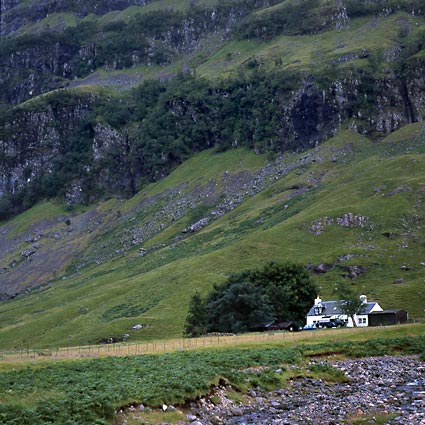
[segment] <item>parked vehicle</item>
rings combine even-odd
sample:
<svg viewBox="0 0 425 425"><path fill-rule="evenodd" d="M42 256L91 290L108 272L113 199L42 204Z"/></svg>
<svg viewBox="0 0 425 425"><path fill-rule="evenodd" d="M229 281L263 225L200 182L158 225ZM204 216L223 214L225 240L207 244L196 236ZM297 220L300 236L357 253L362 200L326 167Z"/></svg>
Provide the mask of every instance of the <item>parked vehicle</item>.
<svg viewBox="0 0 425 425"><path fill-rule="evenodd" d="M286 327L285 329L290 332L297 332L303 330L303 326L296 322L290 322Z"/></svg>
<svg viewBox="0 0 425 425"><path fill-rule="evenodd" d="M337 326L335 322L334 321L331 321L327 322L321 322L320 324L322 328L336 328Z"/></svg>
<svg viewBox="0 0 425 425"><path fill-rule="evenodd" d="M316 324L311 324L307 325L307 324L301 329L306 330L313 330L317 329Z"/></svg>
<svg viewBox="0 0 425 425"><path fill-rule="evenodd" d="M322 326L324 327L331 328L338 328L344 326L345 326L345 322L339 319L335 319L328 322L323 322Z"/></svg>
<svg viewBox="0 0 425 425"><path fill-rule="evenodd" d="M347 326L345 322L339 319L334 319L332 320L322 321L312 324L306 325L301 329L306 330L310 330L328 328L339 328L343 326Z"/></svg>

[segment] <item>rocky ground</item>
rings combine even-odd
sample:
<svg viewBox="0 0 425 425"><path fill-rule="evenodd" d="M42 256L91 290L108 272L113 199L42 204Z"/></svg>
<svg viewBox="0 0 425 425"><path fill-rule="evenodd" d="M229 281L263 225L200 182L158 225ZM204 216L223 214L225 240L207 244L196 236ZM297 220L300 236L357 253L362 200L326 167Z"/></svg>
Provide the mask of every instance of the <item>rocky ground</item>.
<svg viewBox="0 0 425 425"><path fill-rule="evenodd" d="M213 397L221 399L220 403L214 404L210 398L204 398L191 405L191 413L186 415L187 423L194 425L225 424L277 424L344 424L355 418L364 419L366 423L376 423L375 415L383 415L387 418L385 423L397 425L425 425L425 364L416 357L391 357L387 356L352 360L330 361L323 362L342 371L349 378L347 383L333 383L307 378L293 380L286 389L281 389L267 393L260 390L252 391L249 397L241 404L233 402L227 397L225 388L220 388Z"/></svg>

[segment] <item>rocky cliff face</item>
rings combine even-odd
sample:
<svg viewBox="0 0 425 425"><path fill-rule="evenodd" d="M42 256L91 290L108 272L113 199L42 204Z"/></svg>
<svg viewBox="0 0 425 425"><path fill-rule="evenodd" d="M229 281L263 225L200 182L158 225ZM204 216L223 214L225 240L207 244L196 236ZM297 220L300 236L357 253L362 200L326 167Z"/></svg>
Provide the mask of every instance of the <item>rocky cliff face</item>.
<svg viewBox="0 0 425 425"><path fill-rule="evenodd" d="M267 2L251 0L247 2L240 1L211 8L198 8L194 6L186 13L174 11L156 11L144 16L134 17L129 24L119 23L103 26L95 22L81 22L75 27L46 30L40 34L25 35L17 38L4 37L2 53L0 57L0 102L17 104L56 88L68 85L73 79L87 76L96 69L117 70L144 64L150 66L170 63L181 55L191 53L200 48L201 42L209 37L219 35L225 37L239 21L254 9L264 6ZM14 5L4 0L2 19L2 31L6 33L25 25L26 20L33 23L47 17L49 13L72 12L79 18L91 13L102 15L111 10L121 10L131 5L143 6L145 1L134 2L126 1L102 1L86 3L76 0L72 2L61 2L46 1L35 5L26 3ZM15 14L17 22L12 21Z"/></svg>
<svg viewBox="0 0 425 425"><path fill-rule="evenodd" d="M54 160L68 151L67 143L88 112L91 101L90 97L74 97L68 106L63 105L56 107L52 104L33 110L21 109L15 112L10 121L3 122L3 131L0 137L0 150L2 154L0 162L0 196L8 194L14 194L22 190L43 174L50 174L54 164Z"/></svg>
<svg viewBox="0 0 425 425"><path fill-rule="evenodd" d="M142 6L150 3L150 0L93 0L89 2L82 0L41 0L35 1L1 0L2 24L0 34L5 35L13 33L28 23L41 20L54 13L71 12L79 17L84 17L90 14L103 15L114 10L123 10L128 7L133 5Z"/></svg>
<svg viewBox="0 0 425 425"><path fill-rule="evenodd" d="M1 70L0 75L0 85L3 89L0 99L5 103L14 104L19 104L27 100L64 85L66 80L73 76L72 66L74 55L79 53L75 47L61 44L58 42L51 46L44 46L41 44L22 49L13 50L9 54L1 56L0 61Z"/></svg>
<svg viewBox="0 0 425 425"><path fill-rule="evenodd" d="M339 119L350 119L351 127L363 134L382 136L386 135L407 124L423 120L423 104L425 92L425 78L420 74L424 64L418 61L415 69L408 75L404 75L402 79L394 73L388 73L381 78L373 78L369 75L350 73L346 78L333 82L331 90L333 95L332 104Z"/></svg>
<svg viewBox="0 0 425 425"><path fill-rule="evenodd" d="M75 96L55 106L48 102L42 109L29 107L16 110L12 117L4 122L0 142L1 157L0 162L0 195L13 195L32 185L40 176L51 173L54 161L69 154L70 141L79 132L85 119L89 117L91 129L88 137L88 158L86 164L94 174L88 174L90 179L96 178L95 187L102 193L106 192L124 195L133 194L144 176L157 179L168 172L167 157L162 157L162 165L158 163L154 175L148 176L141 159L135 161L134 139L143 128L134 129L136 136L129 134L127 130L113 127L107 123L96 122L96 96ZM380 79L369 80L370 76L349 72L345 77L332 82L327 89L320 89L313 79L305 80L304 84L289 97L277 94L273 102L279 103L278 122L273 132L279 136L280 149L305 149L327 139L338 131L343 123L348 123L351 128L362 134L382 137L409 123L422 120L425 97L425 82L420 65L404 80L398 79L395 74L389 74ZM195 103L181 99L168 105L171 113L178 121L177 131L186 132L188 126L197 124L201 112ZM74 182L70 181L68 201L75 203L88 198L89 194L84 192L81 176L76 174ZM219 144L220 137L204 142L211 145ZM208 119L209 125L217 125L212 114ZM373 91L366 91L369 84L373 84ZM229 95L224 92L220 95L224 97Z"/></svg>
<svg viewBox="0 0 425 425"><path fill-rule="evenodd" d="M380 58L389 66L380 67L373 63L372 52L366 49L343 55L333 55L327 64L330 69L301 68L288 72L288 79L297 81L291 85L282 79L274 88L261 75L273 76L263 57L254 57L239 64L234 86L214 82L180 91L178 86L159 109L160 95L145 108L138 105L150 98L149 90L139 99L129 95L124 100L109 93L90 95L64 89L86 83L83 78L96 72L127 70L142 64L148 68L171 64L189 74L197 67L193 64L206 52L212 52L225 42L244 42L246 35L241 28L241 21L251 28L255 44L281 34L310 34L331 29L350 31L350 18L371 8L374 14L369 28L376 27L376 16L383 18L395 13L396 9L373 9L374 4L367 2L360 8L351 1L336 0L322 4L317 0L306 2L308 7L300 12L298 2L286 2L258 0L222 2L206 7L193 2L186 11L155 10L121 21L80 20L90 13L100 16L112 10L122 10L131 5L144 6L149 0L71 1L29 1L1 0L2 47L0 57L0 108L7 112L0 117L0 199L13 199L21 205L44 196L63 196L69 203L87 202L106 193L132 196L145 180L158 180L194 151L216 146L222 149L243 144L259 151L301 150L315 145L335 134L344 125L366 135L381 137L409 123L423 120L425 112L424 58L412 51L408 62L401 59L402 42L384 51ZM13 33L27 23L35 23L50 14L73 13L75 24L22 36ZM306 29L301 21L298 29L287 23L283 11L293 17L305 16L313 25ZM404 16L398 22L405 41L414 25ZM401 5L412 15L420 13L415 2ZM222 63L232 62L240 52L229 52ZM274 69L284 67L281 58L275 58ZM422 49L419 35L416 51Z"/></svg>
<svg viewBox="0 0 425 425"><path fill-rule="evenodd" d="M350 127L363 134L374 134L382 137L410 122L422 120L425 88L425 79L415 71L410 79L401 82L393 75L380 80L373 80L376 91L373 97L365 93L365 83L360 75L349 74L346 78L335 81L325 90L320 89L309 80L289 98L281 100L278 126L275 131L280 135L280 142L284 149L303 149L319 143L335 134L344 122L348 121ZM4 123L4 130L0 138L0 148L3 153L0 163L0 195L13 194L29 186L42 175L51 173L54 162L60 156L69 153L69 139L74 136L87 116L93 116L93 109L96 102L95 97L76 97L72 102L56 107L49 105L43 110L18 110L12 120ZM91 132L88 166L97 172L93 177L96 181L97 190L110 192L132 194L145 173L135 165L132 156L131 140L128 134L105 123L94 123ZM174 115L182 122L196 123L197 113L193 105L176 102L171 107ZM85 198L78 183L78 196L70 194L69 201L78 202ZM162 173L159 163L156 172Z"/></svg>

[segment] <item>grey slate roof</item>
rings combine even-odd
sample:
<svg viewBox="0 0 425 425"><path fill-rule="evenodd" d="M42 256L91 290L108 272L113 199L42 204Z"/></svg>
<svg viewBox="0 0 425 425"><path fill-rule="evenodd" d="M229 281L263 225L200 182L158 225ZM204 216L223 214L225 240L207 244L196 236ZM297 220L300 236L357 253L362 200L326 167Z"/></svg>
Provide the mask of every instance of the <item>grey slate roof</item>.
<svg viewBox="0 0 425 425"><path fill-rule="evenodd" d="M319 304L321 304L323 309L321 316L325 315L328 316L339 315L343 314L340 305L340 301L323 301ZM363 305L357 314L362 314L366 315L370 313L377 303L375 302L368 302L367 304ZM314 310L316 306L313 306L308 312L307 316L315 316Z"/></svg>

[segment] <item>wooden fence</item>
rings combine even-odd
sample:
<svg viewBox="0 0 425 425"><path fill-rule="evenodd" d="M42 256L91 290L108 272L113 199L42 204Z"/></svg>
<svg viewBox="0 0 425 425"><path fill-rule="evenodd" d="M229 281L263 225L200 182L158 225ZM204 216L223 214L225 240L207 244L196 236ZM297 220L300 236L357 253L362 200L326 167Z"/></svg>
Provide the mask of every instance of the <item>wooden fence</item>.
<svg viewBox="0 0 425 425"><path fill-rule="evenodd" d="M173 351L220 347L227 345L249 345L265 343L279 342L289 346L299 343L326 341L335 341L341 339L346 335L356 332L360 338L371 332L377 332L377 328L342 328L296 332L288 332L262 333L234 335L214 335L197 338L183 338L151 342L119 343L84 346L76 346L57 348L42 348L38 349L30 348L15 350L6 350L0 351L0 360L7 361L50 359L83 358L92 358L108 356L126 356L161 353Z"/></svg>

